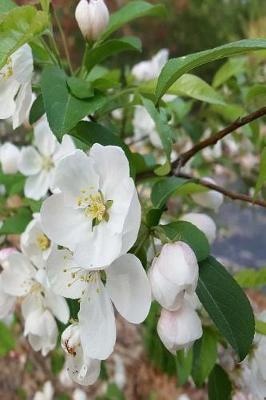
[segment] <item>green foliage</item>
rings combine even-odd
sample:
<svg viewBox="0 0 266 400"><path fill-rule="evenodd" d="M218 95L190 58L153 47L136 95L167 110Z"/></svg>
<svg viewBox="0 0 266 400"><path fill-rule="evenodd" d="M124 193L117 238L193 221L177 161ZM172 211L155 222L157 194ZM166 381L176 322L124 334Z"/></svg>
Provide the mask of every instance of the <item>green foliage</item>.
<svg viewBox="0 0 266 400"><path fill-rule="evenodd" d="M211 318L221 333L227 340L238 355L241 362L249 352L253 340L255 329L255 324L253 312L250 304L246 296L240 287L233 278L215 258L210 257L200 263L200 272L197 293L201 302Z"/></svg>
<svg viewBox="0 0 266 400"><path fill-rule="evenodd" d="M90 98L94 96L94 90L92 86L91 82L87 81L84 80L74 76L67 78L67 84L72 95L78 98L79 99L83 99Z"/></svg>
<svg viewBox="0 0 266 400"><path fill-rule="evenodd" d="M19 234L23 233L26 227L31 220L32 218L32 214L29 209L25 207L22 207L17 210L15 214L5 219L3 224L0 230L0 234Z"/></svg>
<svg viewBox="0 0 266 400"><path fill-rule="evenodd" d="M163 69L158 79L156 90L156 96L157 102L161 98L179 77L195 68L200 66L222 58L229 57L257 50L266 49L266 39L251 39L249 40L244 40L231 43L212 49L192 54L175 59L169 60Z"/></svg>
<svg viewBox="0 0 266 400"><path fill-rule="evenodd" d="M246 59L244 58L233 58L235 59L230 59L220 67L220 68L216 73L213 79L213 83L212 83L214 88L217 88L223 84L227 81L232 77L237 75L242 72L244 72L246 64Z"/></svg>
<svg viewBox="0 0 266 400"><path fill-rule="evenodd" d="M29 42L44 32L47 27L49 22L47 13L41 11L37 11L33 6L24 6L12 9L1 19L0 26L0 69L6 64L8 57L24 44Z"/></svg>
<svg viewBox="0 0 266 400"><path fill-rule="evenodd" d="M256 320L255 325L256 332L263 335L266 335L266 322L260 320Z"/></svg>
<svg viewBox="0 0 266 400"><path fill-rule="evenodd" d="M2 357L6 355L11 350L15 348L15 339L12 332L10 328L6 326L3 322L0 321L0 357Z"/></svg>
<svg viewBox="0 0 266 400"><path fill-rule="evenodd" d="M176 363L177 377L178 383L180 386L185 384L187 382L192 370L193 354L192 348L188 351L181 350L176 353Z"/></svg>
<svg viewBox="0 0 266 400"><path fill-rule="evenodd" d="M218 365L216 365L213 369L209 377L208 388L208 396L209 400L229 400L231 399L232 387L231 383L227 374L224 370L223 368Z"/></svg>
<svg viewBox="0 0 266 400"><path fill-rule="evenodd" d="M260 287L266 285L266 268L262 268L257 270L251 269L243 269L236 273L234 277L235 279L241 287L246 288L251 288Z"/></svg>
<svg viewBox="0 0 266 400"><path fill-rule="evenodd" d="M7 175L0 171L0 181L5 187L8 195L12 195L23 192L23 190L25 182L25 177L18 173L16 174L11 175Z"/></svg>
<svg viewBox="0 0 266 400"><path fill-rule="evenodd" d="M178 192L179 188L186 184L187 184L188 181L182 178L176 177L167 177L160 180L153 185L152 190L151 196L151 200L154 206L154 207L159 208L164 207L167 201L171 195Z"/></svg>
<svg viewBox="0 0 266 400"><path fill-rule="evenodd" d="M31 125L38 121L44 114L45 112L43 98L43 97L40 93L34 101L31 108L29 117L29 121Z"/></svg>
<svg viewBox="0 0 266 400"><path fill-rule="evenodd" d="M55 349L51 354L51 369L53 374L58 375L61 371L64 365L65 359L65 357L61 348L59 349Z"/></svg>
<svg viewBox="0 0 266 400"><path fill-rule="evenodd" d="M16 4L11 0L0 0L0 13L4 13L7 12L16 7Z"/></svg>

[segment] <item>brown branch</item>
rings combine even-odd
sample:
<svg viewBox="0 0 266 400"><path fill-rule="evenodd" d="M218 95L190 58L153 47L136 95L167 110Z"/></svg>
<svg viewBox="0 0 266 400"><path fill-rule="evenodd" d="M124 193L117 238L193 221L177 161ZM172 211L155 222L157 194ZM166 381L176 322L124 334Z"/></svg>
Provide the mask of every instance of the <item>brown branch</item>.
<svg viewBox="0 0 266 400"><path fill-rule="evenodd" d="M177 160L172 163L172 171L179 172L181 167L182 167L196 154L200 151L205 148L216 144L220 140L237 129L265 115L266 115L266 107L262 107L262 108L242 118L239 118L227 127L206 139L198 143L189 150L179 156Z"/></svg>

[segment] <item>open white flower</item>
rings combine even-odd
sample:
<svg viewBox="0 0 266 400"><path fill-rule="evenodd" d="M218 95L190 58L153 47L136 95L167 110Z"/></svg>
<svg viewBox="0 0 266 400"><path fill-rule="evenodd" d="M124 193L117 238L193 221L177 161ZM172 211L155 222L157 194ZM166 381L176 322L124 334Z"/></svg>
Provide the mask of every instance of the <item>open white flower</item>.
<svg viewBox="0 0 266 400"><path fill-rule="evenodd" d="M66 361L66 367L70 377L75 382L81 385L85 385L85 386L93 384L97 379L100 373L100 367L101 361L87 357L84 352L80 336L81 330L79 324L75 323L68 326L62 334L61 341L61 345L67 356Z"/></svg>
<svg viewBox="0 0 266 400"><path fill-rule="evenodd" d="M41 210L42 224L45 232L50 239L57 244L69 248L74 254L77 264L85 268L92 269L106 266L130 249L136 240L140 224L141 210L133 180L129 176L129 166L128 161L122 149L114 146L102 146L96 143L91 149L89 156L79 150L61 160L56 169L54 184L62 193L54 194L44 201Z"/></svg>
<svg viewBox="0 0 266 400"><path fill-rule="evenodd" d="M154 79L158 77L163 67L168 60L169 54L169 50L167 49L161 49L157 54L153 56L151 60L145 61L143 61L135 65L132 70L132 74L135 78L136 80L141 81L146 81Z"/></svg>
<svg viewBox="0 0 266 400"><path fill-rule="evenodd" d="M53 400L54 393L54 389L52 384L50 381L46 381L48 382L45 382L41 391L37 391L34 396L33 399L34 400Z"/></svg>
<svg viewBox="0 0 266 400"><path fill-rule="evenodd" d="M41 350L43 355L45 355L56 346L58 331L54 316L60 321L65 324L69 318L69 310L65 299L53 293L49 288L45 270L35 268L28 258L22 253L17 252L11 254L7 259L9 266L1 273L2 281L6 293L10 295L22 298L22 313L25 320L25 326L24 335L29 337L29 342L36 351Z"/></svg>
<svg viewBox="0 0 266 400"><path fill-rule="evenodd" d="M193 293L196 288L198 280L198 273L199 269L196 257L191 248L184 242L179 241L174 243L165 244L162 249L159 257L155 258L149 271L149 277L151 285L153 297L165 308L170 311L177 310L182 305L182 301L186 292Z"/></svg>
<svg viewBox="0 0 266 400"><path fill-rule="evenodd" d="M209 190L205 192L191 194L191 196L194 202L200 206L212 209L216 211L219 209L223 202L224 198L223 194L220 193L210 189L211 190ZM204 177L203 180L210 183L214 184L216 183L213 179L208 177Z"/></svg>
<svg viewBox="0 0 266 400"><path fill-rule="evenodd" d="M5 287L2 280L2 274L0 274L0 319L4 319L10 315L14 309L16 302L16 296L9 295L9 294L5 292ZM15 248L5 248L1 250L0 251L0 265L3 270L9 268L9 264L8 259L9 255L17 251L16 250Z"/></svg>
<svg viewBox="0 0 266 400"><path fill-rule="evenodd" d="M34 128L34 146L29 146L22 148L19 163L19 169L22 174L28 177L25 186L24 191L26 196L35 200L39 200L47 194L48 190L52 190L54 189L53 185L55 168L59 161L65 156L73 152L75 148L73 141L68 135L64 135L61 145L50 130L46 117L44 117L37 122Z"/></svg>
<svg viewBox="0 0 266 400"><path fill-rule="evenodd" d="M149 311L151 300L151 292L149 282L146 273L138 259L133 254L127 254L120 257L104 270L89 271L80 267L76 264L70 251L68 250L53 250L47 262L48 277L52 288L54 292L67 298L80 299L80 307L79 316L81 341L84 351L89 357L99 359L105 359L112 353L116 338L116 330L113 303L120 314L131 323L141 323L146 317ZM105 282L105 286L102 281L102 277Z"/></svg>
<svg viewBox="0 0 266 400"><path fill-rule="evenodd" d="M0 159L2 170L5 174L14 174L18 172L18 162L20 155L20 151L17 146L9 142L4 143L0 148Z"/></svg>
<svg viewBox="0 0 266 400"><path fill-rule="evenodd" d="M15 129L23 123L27 115L29 109L31 105L32 95L31 82L33 70L33 59L31 49L29 45L25 44L16 51L9 57L5 66L0 71L0 102L1 106L0 111L0 119L5 119L12 118L13 122L13 129Z"/></svg>
<svg viewBox="0 0 266 400"><path fill-rule="evenodd" d="M201 321L197 313L191 305L184 300L181 307L176 311L170 311L163 309L161 311L161 315L158 321L157 327L157 331L160 338L164 345L171 353L175 355L178 350L184 349L188 349L191 347L195 340L199 339L202 335L202 326Z"/></svg>
<svg viewBox="0 0 266 400"><path fill-rule="evenodd" d="M21 236L21 248L23 253L27 255L34 265L38 266L38 268L44 268L45 264L53 246L51 242L45 234L44 234L39 213L35 213L33 220L29 223L24 232Z"/></svg>
<svg viewBox="0 0 266 400"><path fill-rule="evenodd" d="M189 222L196 226L199 229L204 233L208 240L211 245L214 241L216 237L216 227L215 223L211 217L206 214L200 213L189 213L182 215L179 220Z"/></svg>

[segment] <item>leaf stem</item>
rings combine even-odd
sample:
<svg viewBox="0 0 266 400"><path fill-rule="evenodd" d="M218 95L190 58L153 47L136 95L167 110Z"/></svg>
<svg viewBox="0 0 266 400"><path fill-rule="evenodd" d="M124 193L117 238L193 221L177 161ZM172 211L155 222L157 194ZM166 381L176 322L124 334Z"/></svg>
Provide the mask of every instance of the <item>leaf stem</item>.
<svg viewBox="0 0 266 400"><path fill-rule="evenodd" d="M73 69L72 65L69 51L65 34L64 33L61 23L56 11L55 7L52 5L51 4L52 11L60 34L66 57L68 63L69 69L72 75L73 75Z"/></svg>

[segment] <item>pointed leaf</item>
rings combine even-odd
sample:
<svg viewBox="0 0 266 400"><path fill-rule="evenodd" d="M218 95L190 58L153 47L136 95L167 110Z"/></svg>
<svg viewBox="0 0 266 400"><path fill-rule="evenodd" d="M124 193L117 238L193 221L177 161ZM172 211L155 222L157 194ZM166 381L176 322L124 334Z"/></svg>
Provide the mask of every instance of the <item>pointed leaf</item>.
<svg viewBox="0 0 266 400"><path fill-rule="evenodd" d="M231 400L232 396L231 397L232 389L232 385L227 374L221 366L217 365L213 368L213 369L210 375L208 385L208 399L211 400Z"/></svg>

